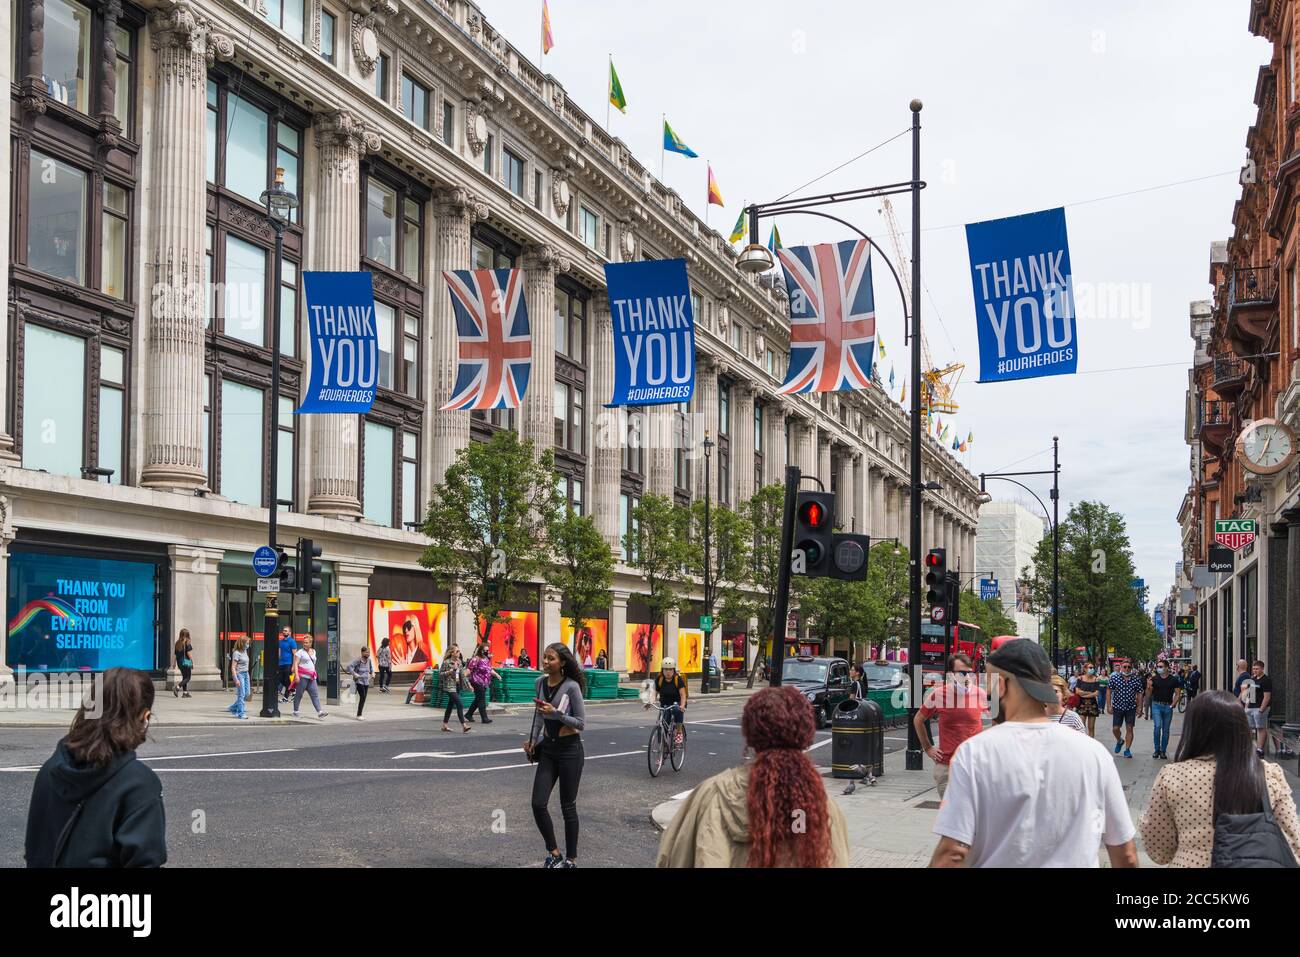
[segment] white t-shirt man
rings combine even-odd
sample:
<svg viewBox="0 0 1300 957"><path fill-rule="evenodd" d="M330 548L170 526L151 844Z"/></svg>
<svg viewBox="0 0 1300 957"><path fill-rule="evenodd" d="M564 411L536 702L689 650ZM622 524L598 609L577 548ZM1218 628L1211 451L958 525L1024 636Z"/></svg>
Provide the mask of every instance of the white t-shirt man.
<svg viewBox="0 0 1300 957"><path fill-rule="evenodd" d="M971 847L966 863L970 867L1098 867L1101 845L1123 845L1134 837L1135 831L1116 767L1104 745L1054 721L1038 722L1005 722L963 742L952 759L946 795L932 831Z"/></svg>

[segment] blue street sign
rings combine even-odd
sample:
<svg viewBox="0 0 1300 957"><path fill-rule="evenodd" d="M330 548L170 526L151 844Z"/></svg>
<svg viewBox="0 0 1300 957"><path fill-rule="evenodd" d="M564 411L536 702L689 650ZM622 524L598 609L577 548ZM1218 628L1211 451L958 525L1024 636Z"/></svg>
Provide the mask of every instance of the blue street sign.
<svg viewBox="0 0 1300 957"><path fill-rule="evenodd" d="M255 572L259 577L269 577L277 571L278 557L276 551L269 546L264 545L257 548L253 556L252 565Z"/></svg>
<svg viewBox="0 0 1300 957"><path fill-rule="evenodd" d="M997 579L982 579L980 582L980 596L981 600L985 600L1000 597L999 583Z"/></svg>

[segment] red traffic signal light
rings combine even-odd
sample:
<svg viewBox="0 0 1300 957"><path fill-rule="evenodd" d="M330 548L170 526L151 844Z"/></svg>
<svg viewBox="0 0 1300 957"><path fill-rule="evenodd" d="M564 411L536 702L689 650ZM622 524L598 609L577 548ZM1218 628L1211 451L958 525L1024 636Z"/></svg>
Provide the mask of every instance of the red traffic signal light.
<svg viewBox="0 0 1300 957"><path fill-rule="evenodd" d="M925 557L925 564L931 567L943 565L943 557L939 553L932 551Z"/></svg>
<svg viewBox="0 0 1300 957"><path fill-rule="evenodd" d="M810 528L819 529L825 526L827 522L827 512L821 503L815 500L810 500L803 503L800 508L799 519L802 523Z"/></svg>

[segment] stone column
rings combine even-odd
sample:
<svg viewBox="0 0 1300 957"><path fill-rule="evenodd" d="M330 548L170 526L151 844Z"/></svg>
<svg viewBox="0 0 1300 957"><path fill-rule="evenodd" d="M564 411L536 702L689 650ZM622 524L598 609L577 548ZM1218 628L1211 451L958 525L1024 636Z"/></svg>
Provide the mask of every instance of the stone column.
<svg viewBox="0 0 1300 957"><path fill-rule="evenodd" d="M680 614L679 610L669 610L664 614L662 657L671 657L678 660L680 666L679 644Z"/></svg>
<svg viewBox="0 0 1300 957"><path fill-rule="evenodd" d="M449 296L440 286L443 282L441 271L471 268L470 238L473 221L486 215L486 207L464 188L453 187L439 190L435 197L435 242L437 253L437 273L430 277L430 284L436 291L432 294L432 331L434 365L437 372L435 393L430 399L426 415L433 423L431 450L434 464L433 474L436 482L441 482L444 474L470 440L470 413L463 411L438 411L450 398L455 381L458 357L454 314Z"/></svg>
<svg viewBox="0 0 1300 957"><path fill-rule="evenodd" d="M189 690L215 690L221 688L222 682L218 642L219 620L219 570L224 554L223 550L196 546L168 545L171 575L172 622L167 638L168 660L158 664L167 672L169 686L173 686L180 678L170 651L182 628L189 629L193 650L191 658L194 664ZM260 621L255 624L260 634Z"/></svg>
<svg viewBox="0 0 1300 957"><path fill-rule="evenodd" d="M551 644L561 642L562 638L562 597L560 593L542 584L540 590L541 594L540 599L538 634L541 650Z"/></svg>
<svg viewBox="0 0 1300 957"><path fill-rule="evenodd" d="M609 542L616 560L621 556L618 521L621 468L621 438L615 428L601 428L596 430L591 452L591 472L588 497L592 516L600 533ZM588 394L611 396L613 391L615 361L611 313L607 297L602 294L592 299L591 308L594 329L592 387ZM602 410L615 423L619 410ZM596 405L601 401L589 400L589 404Z"/></svg>
<svg viewBox="0 0 1300 957"><path fill-rule="evenodd" d="M851 492L853 505L854 525L853 531L862 534L870 534L867 518L867 510L864 505L865 496L866 464L866 454L859 449L852 454L852 487Z"/></svg>
<svg viewBox="0 0 1300 957"><path fill-rule="evenodd" d="M338 592L340 640L340 668L360 654L360 649L367 639L369 624L368 606L370 577L376 566L366 563L336 562L334 566Z"/></svg>
<svg viewBox="0 0 1300 957"><path fill-rule="evenodd" d="M816 448L817 452L816 467L816 475L822 482L826 489L830 490L833 471L830 434L823 430L816 430Z"/></svg>
<svg viewBox="0 0 1300 957"><path fill-rule="evenodd" d="M1284 706L1285 728L1288 733L1300 733L1300 509L1292 509L1281 516L1288 523L1287 558L1285 670L1285 697Z"/></svg>
<svg viewBox="0 0 1300 957"><path fill-rule="evenodd" d="M534 454L538 456L553 445L554 431L555 341L555 279L557 274L568 270L569 262L554 245L539 244L526 248L522 261L525 277L525 290L532 335L532 361L526 395L522 403L522 438L534 442ZM589 404L597 409L611 394L596 389Z"/></svg>
<svg viewBox="0 0 1300 957"><path fill-rule="evenodd" d="M910 522L911 508L911 501L908 487L905 482L898 489L900 507L899 524L899 537L901 546L911 552L911 526Z"/></svg>
<svg viewBox="0 0 1300 957"><path fill-rule="evenodd" d="M765 484L783 484L787 462L786 435L787 412L784 405L779 399L768 403L765 407L765 417L767 421L767 440L764 458Z"/></svg>
<svg viewBox="0 0 1300 957"><path fill-rule="evenodd" d="M730 457L732 484L735 494L733 504L737 509L755 493L754 404L754 388L744 381L735 381L732 385L732 426L730 440Z"/></svg>
<svg viewBox="0 0 1300 957"><path fill-rule="evenodd" d="M0 496L0 607L8 608L8 546L15 536L15 530L12 525L12 501L6 496ZM0 627L0 690L13 684L13 670L7 663L7 627Z"/></svg>
<svg viewBox="0 0 1300 957"><path fill-rule="evenodd" d="M675 454L678 442L677 413L675 403L647 406L643 414L641 436L647 493L672 498L674 485ZM589 401L590 405L597 406L604 400L597 397ZM618 410L602 410L597 414L614 415Z"/></svg>
<svg viewBox="0 0 1300 957"><path fill-rule="evenodd" d="M8 418L8 389L0 389L0 467L18 464L19 458L15 452L13 439L6 426ZM0 140L9 144L13 97L0 97ZM18 28L9 17L0 18L0 50L8 50L12 41L12 32ZM0 382L9 382L8 367L9 335L0 335ZM0 88L7 89L9 83L18 83L23 78L10 75L10 59L6 56L0 56ZM12 174L11 163L12 149L0 150L0 182L10 183ZM0 222L8 223L12 221L12 200L9 189L0 191ZM8 264L13 262L10 250L10 229L2 229L0 233L0 262ZM9 269L0 269L0 303L9 303ZM4 635L0 634L0 677L8 673L3 652ZM36 0L28 6L41 6L43 19L43 0ZM20 62L18 70L24 69Z"/></svg>
<svg viewBox="0 0 1300 957"><path fill-rule="evenodd" d="M810 419L800 419L799 464L803 475L814 476L818 474L819 468L818 430L814 422Z"/></svg>
<svg viewBox="0 0 1300 957"><path fill-rule="evenodd" d="M837 520L845 531L860 531L861 521L856 512L854 490L854 462L852 456L846 453L839 458L837 484L839 491L837 497L837 509L839 513Z"/></svg>
<svg viewBox="0 0 1300 957"><path fill-rule="evenodd" d="M886 498L885 487L887 474L882 468L873 482L872 493L872 521L873 535L878 538L883 538L889 536L886 508Z"/></svg>
<svg viewBox="0 0 1300 957"><path fill-rule="evenodd" d="M611 603L608 624L608 631L610 670L621 673L626 673L628 669L626 650L626 629L628 618L628 608L629 592L614 590L611 594Z"/></svg>
<svg viewBox="0 0 1300 957"><path fill-rule="evenodd" d="M703 430L716 445L718 434L719 409L718 386L718 365L712 357L700 355L697 365L697 393L699 397L698 410L701 414ZM693 464L694 496L703 500L705 493L705 472L709 473L710 496L715 505L718 501L718 468L715 460L706 471L702 446ZM693 436L696 442L702 443L705 435L700 434Z"/></svg>
<svg viewBox="0 0 1300 957"><path fill-rule="evenodd" d="M449 611L448 644L455 642L467 659L478 642L478 626L468 605L462 597L463 593L461 586L454 584L450 591L448 611Z"/></svg>
<svg viewBox="0 0 1300 957"><path fill-rule="evenodd" d="M367 130L356 115L340 110L319 117L313 132L319 153L319 185L314 207L313 260L319 271L357 271L360 267L360 162L363 154L380 146L377 135ZM361 493L359 475L360 417L354 414L332 413L312 416L310 480L307 511L311 513L344 518L361 514Z"/></svg>
<svg viewBox="0 0 1300 957"><path fill-rule="evenodd" d="M208 32L208 25L186 2L155 11L149 18L156 70L153 97L152 146L151 235L145 247L152 266L152 283L146 299L151 304L146 331L143 486L189 491L206 484L202 429L204 358L204 294L206 191L205 177L206 85L209 58L234 54L231 40Z"/></svg>

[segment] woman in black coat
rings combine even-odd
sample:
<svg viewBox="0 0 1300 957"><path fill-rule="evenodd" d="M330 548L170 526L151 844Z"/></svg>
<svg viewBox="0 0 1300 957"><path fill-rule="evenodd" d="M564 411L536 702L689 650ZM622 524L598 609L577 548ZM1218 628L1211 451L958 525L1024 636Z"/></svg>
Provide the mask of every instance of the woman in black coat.
<svg viewBox="0 0 1300 957"><path fill-rule="evenodd" d="M28 867L74 867L85 868L160 867L166 862L165 821L160 780L154 771L136 759L135 750L145 741L154 698L154 686L146 672L115 667L106 671L74 718L69 732L37 774L27 818L25 857Z"/></svg>

